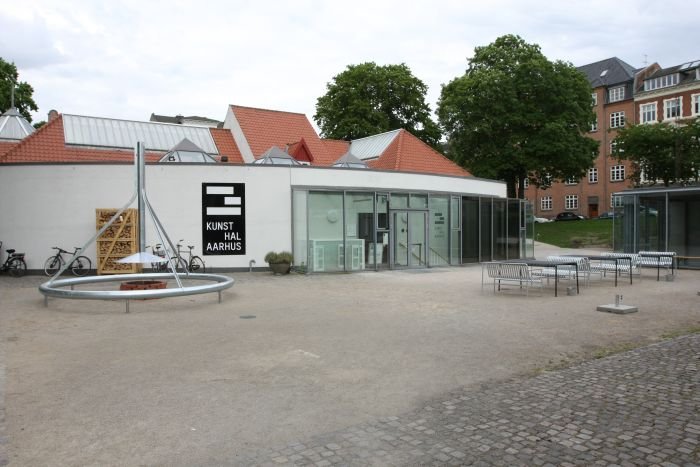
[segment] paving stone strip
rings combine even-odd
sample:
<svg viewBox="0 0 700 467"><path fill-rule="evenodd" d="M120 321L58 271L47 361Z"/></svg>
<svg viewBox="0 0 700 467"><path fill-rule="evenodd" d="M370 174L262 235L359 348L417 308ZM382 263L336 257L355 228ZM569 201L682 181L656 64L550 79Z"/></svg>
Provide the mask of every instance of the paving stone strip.
<svg viewBox="0 0 700 467"><path fill-rule="evenodd" d="M700 466L700 335L689 335L561 370L546 373L532 378L487 385L478 389L464 389L444 396L415 411L295 442L271 450L266 449L231 459L233 465L387 466L412 465L555 466L591 465L612 466Z"/></svg>

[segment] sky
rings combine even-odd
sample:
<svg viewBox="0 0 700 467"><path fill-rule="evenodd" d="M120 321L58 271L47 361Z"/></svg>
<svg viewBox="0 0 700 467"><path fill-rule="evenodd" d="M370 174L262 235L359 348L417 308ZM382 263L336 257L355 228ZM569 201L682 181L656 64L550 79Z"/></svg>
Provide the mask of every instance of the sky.
<svg viewBox="0 0 700 467"><path fill-rule="evenodd" d="M349 2L298 0L294 1L84 0L4 0L0 6L0 57L17 65L21 80L34 86L34 98L40 109L32 115L34 121L45 120L50 109L64 113L148 121L152 112L161 115L196 115L223 120L229 104L305 113L311 120L317 99L326 92L326 85L349 65L372 61L380 65L404 63L428 86L427 102L434 111L443 85L464 73L475 47L485 46L504 34L519 34L526 42L538 44L549 60L563 60L579 66L616 56L636 67L657 62L664 68L700 58L697 35L700 1L674 0L563 1L517 0L478 1L438 0L429 1L355 0Z"/></svg>

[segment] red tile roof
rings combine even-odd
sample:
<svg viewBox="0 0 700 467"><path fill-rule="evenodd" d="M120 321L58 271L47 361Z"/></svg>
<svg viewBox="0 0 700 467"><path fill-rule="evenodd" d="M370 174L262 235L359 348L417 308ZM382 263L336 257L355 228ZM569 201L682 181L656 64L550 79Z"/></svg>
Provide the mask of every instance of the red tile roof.
<svg viewBox="0 0 700 467"><path fill-rule="evenodd" d="M334 161L338 159L342 156L349 150L350 144L348 141L331 139L321 139L321 141L325 147L327 152L331 155Z"/></svg>
<svg viewBox="0 0 700 467"><path fill-rule="evenodd" d="M297 142L290 145L288 149L288 153L294 157L297 161L313 163L314 159L313 155L310 150L303 137L301 140Z"/></svg>
<svg viewBox="0 0 700 467"><path fill-rule="evenodd" d="M328 166L334 162L333 154L328 151L326 146L319 137L305 114L232 105L231 108L242 130L254 156L257 158L274 145L284 150L288 145L298 142L303 138L313 158L314 165Z"/></svg>
<svg viewBox="0 0 700 467"><path fill-rule="evenodd" d="M13 148L20 142L18 141L10 141L0 140L0 159L8 152Z"/></svg>
<svg viewBox="0 0 700 467"><path fill-rule="evenodd" d="M368 162L371 168L424 173L441 174L455 176L470 176L471 174L406 130L401 130L379 158Z"/></svg>
<svg viewBox="0 0 700 467"><path fill-rule="evenodd" d="M133 149L93 148L88 148L66 145L64 137L63 118L60 116L46 124L4 154L0 153L0 163L46 163L77 162L116 162L133 163ZM242 158L234 141L230 131L221 129L210 129L213 138L221 155L227 155L230 163L243 163ZM146 162L158 162L165 152L159 152L146 151Z"/></svg>

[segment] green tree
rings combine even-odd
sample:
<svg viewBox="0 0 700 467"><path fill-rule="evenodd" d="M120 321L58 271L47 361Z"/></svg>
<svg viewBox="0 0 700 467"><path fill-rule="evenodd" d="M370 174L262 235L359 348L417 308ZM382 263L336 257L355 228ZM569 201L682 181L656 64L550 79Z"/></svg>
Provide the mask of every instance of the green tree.
<svg viewBox="0 0 700 467"><path fill-rule="evenodd" d="M516 186L520 187L517 197L524 198L523 183L525 179L538 186L548 186L553 179L581 178L592 164L597 154L598 143L585 135L595 117L592 110L591 88L585 76L568 63L560 61L551 62L542 53L538 45L527 43L518 36L506 35L487 46L476 48L465 74L443 86L437 112L439 120L448 141L448 155L456 162L471 171L474 175L504 180L507 184L508 197L516 197Z"/></svg>
<svg viewBox="0 0 700 467"><path fill-rule="evenodd" d="M665 123L631 125L619 131L613 143L613 154L620 160L627 160L633 162L633 171L629 178L638 184L642 181L642 175L653 184L660 179L666 187L675 183L681 184L698 180L698 168L700 168L700 119L695 119L687 125L681 125Z"/></svg>
<svg viewBox="0 0 700 467"><path fill-rule="evenodd" d="M319 126L323 137L338 139L355 139L401 128L406 129L431 146L436 147L441 137L438 126L430 117L431 111L425 100L427 86L412 74L406 64L379 66L372 62L356 65L349 65L346 70L335 76L331 82L327 84L327 93L317 100L316 113L313 118Z"/></svg>
<svg viewBox="0 0 700 467"><path fill-rule="evenodd" d="M32 97L34 91L31 85L25 82L18 82L19 74L14 63L7 62L0 57L0 114L9 109L11 105L11 92L13 85L15 89L14 98L14 105L22 115L31 123L31 111L37 111L38 108Z"/></svg>

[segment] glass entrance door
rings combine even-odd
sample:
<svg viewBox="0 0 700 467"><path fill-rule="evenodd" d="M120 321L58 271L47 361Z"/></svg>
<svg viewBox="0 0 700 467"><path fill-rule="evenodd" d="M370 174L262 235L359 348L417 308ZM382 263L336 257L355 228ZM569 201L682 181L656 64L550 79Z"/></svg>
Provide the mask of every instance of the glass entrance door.
<svg viewBox="0 0 700 467"><path fill-rule="evenodd" d="M391 260L392 268L420 268L426 266L427 245L426 242L427 234L426 230L427 222L427 212L423 211L402 211L392 211L391 216Z"/></svg>

